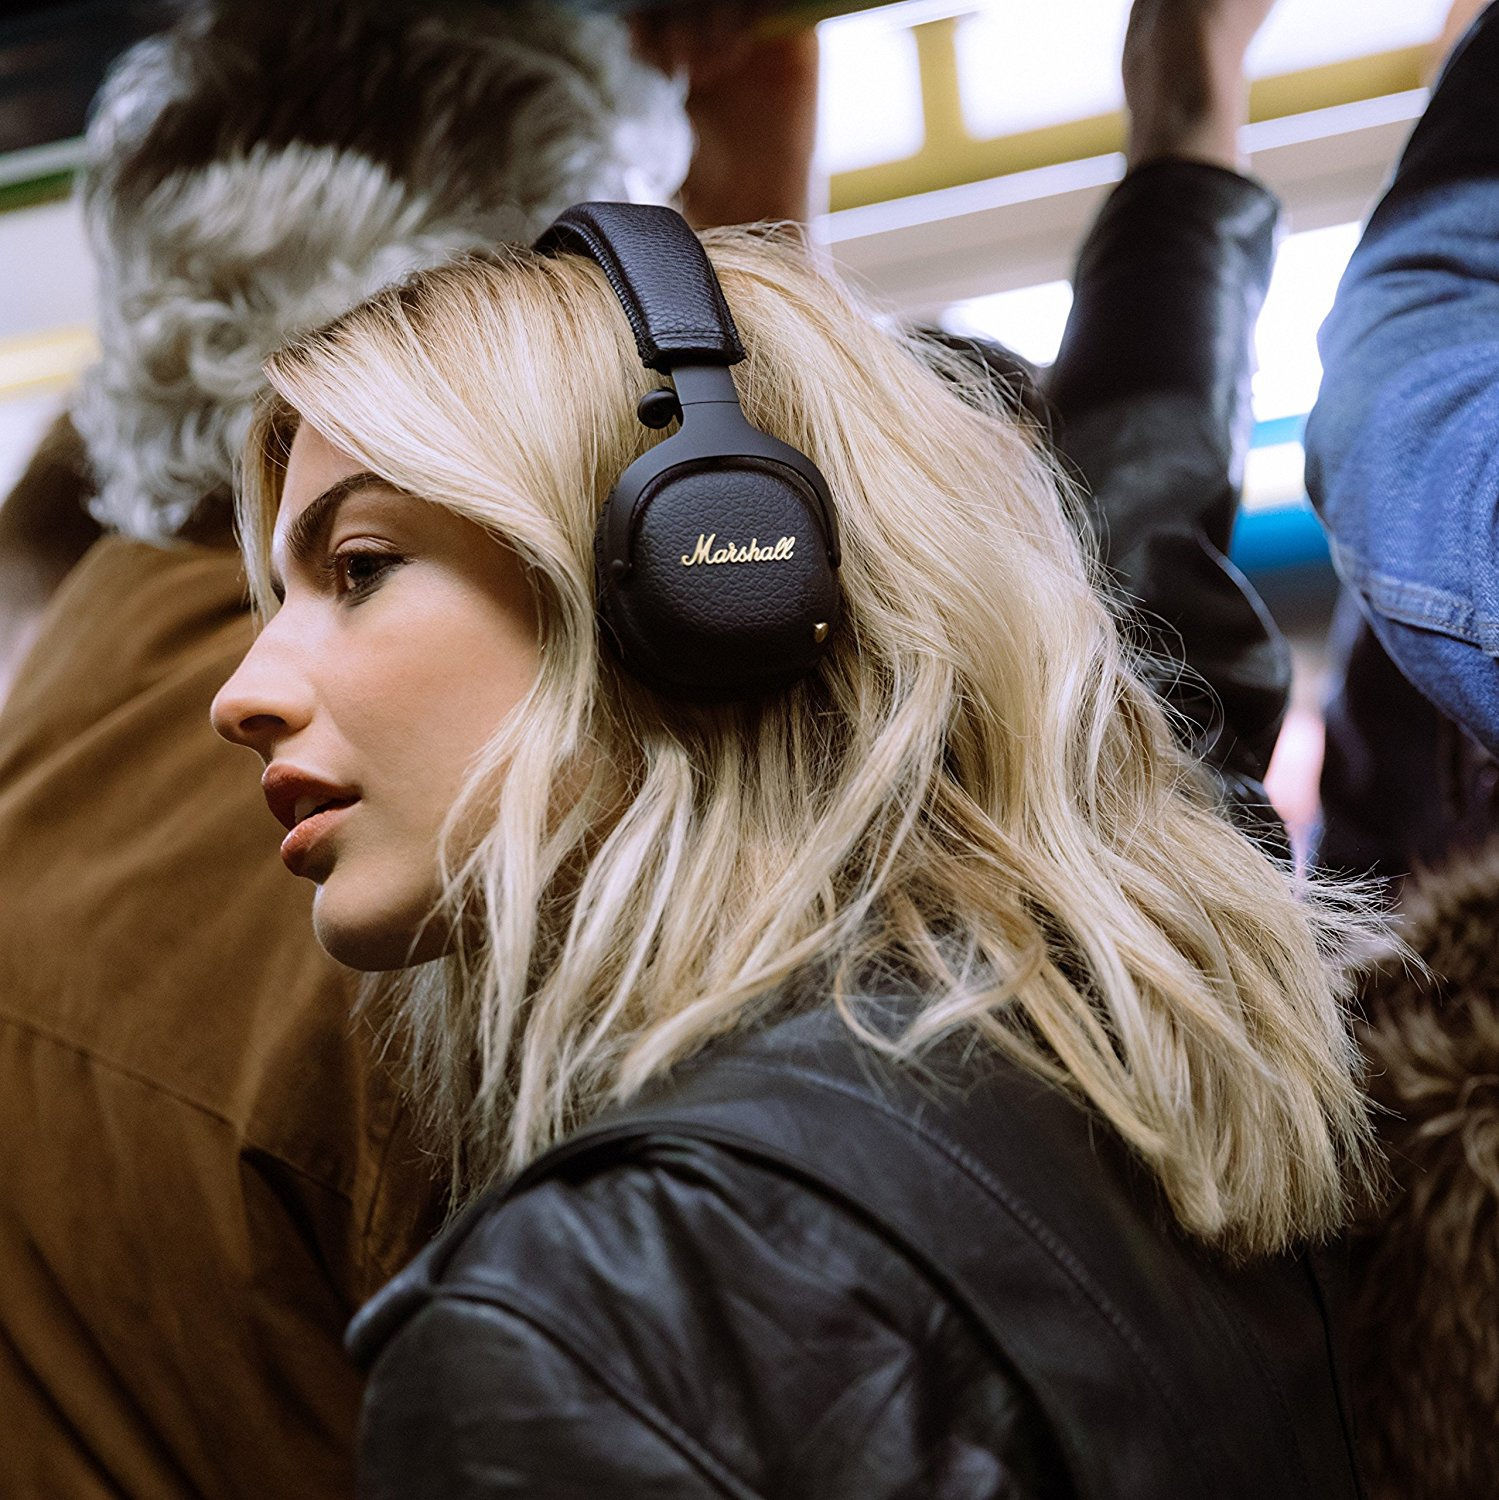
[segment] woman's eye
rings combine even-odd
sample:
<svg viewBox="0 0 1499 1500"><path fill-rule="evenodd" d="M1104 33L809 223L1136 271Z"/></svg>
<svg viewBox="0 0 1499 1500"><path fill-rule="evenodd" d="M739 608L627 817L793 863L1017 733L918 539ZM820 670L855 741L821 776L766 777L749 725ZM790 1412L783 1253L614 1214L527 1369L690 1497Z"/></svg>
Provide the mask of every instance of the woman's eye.
<svg viewBox="0 0 1499 1500"><path fill-rule="evenodd" d="M347 551L335 555L331 561L331 570L336 593L342 597L359 597L373 590L380 582L386 573L401 562L401 558L387 553L370 551Z"/></svg>

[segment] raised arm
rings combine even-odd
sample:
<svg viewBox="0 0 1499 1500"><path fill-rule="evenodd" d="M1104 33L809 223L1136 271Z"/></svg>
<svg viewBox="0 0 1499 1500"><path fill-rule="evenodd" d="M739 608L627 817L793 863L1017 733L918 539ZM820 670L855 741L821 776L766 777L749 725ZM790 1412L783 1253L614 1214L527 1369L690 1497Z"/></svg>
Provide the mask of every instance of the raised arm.
<svg viewBox="0 0 1499 1500"><path fill-rule="evenodd" d="M681 212L698 228L766 220L806 221L826 207L826 182L814 167L819 55L816 33L811 26L769 27L765 0L702 0L689 14L687 7L646 9L633 20L636 49L644 59L685 82L687 114L694 133L694 154L681 194Z"/></svg>
<svg viewBox="0 0 1499 1500"><path fill-rule="evenodd" d="M1338 569L1359 594L1379 639L1411 681L1493 752L1499 752L1499 411L1499 8L1490 6L1454 53L1348 268L1321 339L1326 374L1308 429L1308 485L1331 533Z"/></svg>
<svg viewBox="0 0 1499 1500"><path fill-rule="evenodd" d="M1107 563L1122 593L1134 603L1147 647L1162 660L1161 691L1187 717L1199 755L1225 778L1233 802L1254 804L1279 728L1289 687L1289 662L1283 641L1252 589L1226 559L1250 429L1251 338L1273 262L1277 204L1268 190L1239 172L1238 130L1248 111L1242 57L1273 0L1136 0L1125 45L1124 74L1130 117L1130 170L1106 204L1078 256L1071 317L1047 389L1059 419L1058 443L1085 480Z"/></svg>

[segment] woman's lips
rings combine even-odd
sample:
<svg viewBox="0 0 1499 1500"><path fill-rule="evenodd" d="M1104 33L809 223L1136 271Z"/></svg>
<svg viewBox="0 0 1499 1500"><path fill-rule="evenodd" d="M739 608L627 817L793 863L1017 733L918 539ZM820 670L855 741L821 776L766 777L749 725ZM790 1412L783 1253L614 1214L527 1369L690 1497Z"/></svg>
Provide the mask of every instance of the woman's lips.
<svg viewBox="0 0 1499 1500"><path fill-rule="evenodd" d="M288 832L280 847L280 856L292 874L316 879L310 868L316 848L339 824L358 799L352 798L335 802L302 819Z"/></svg>

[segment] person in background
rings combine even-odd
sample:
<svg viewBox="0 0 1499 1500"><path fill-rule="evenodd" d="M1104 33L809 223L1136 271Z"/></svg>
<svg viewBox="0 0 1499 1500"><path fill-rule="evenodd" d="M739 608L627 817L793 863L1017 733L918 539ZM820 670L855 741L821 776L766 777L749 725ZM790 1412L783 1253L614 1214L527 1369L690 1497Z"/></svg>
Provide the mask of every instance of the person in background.
<svg viewBox="0 0 1499 1500"><path fill-rule="evenodd" d="M1356 1228L1351 1255L1350 1386L1370 1500L1463 1500L1490 1493L1499 1462L1499 1032L1499 841L1492 840L1411 877L1401 894L1399 942L1385 945L1366 962L1358 984L1359 1035L1381 1145L1390 1164L1393 1191Z"/></svg>
<svg viewBox="0 0 1499 1500"><path fill-rule="evenodd" d="M85 456L61 427L3 511L6 575L26 584L4 598L20 665L0 721L0 1232L0 1490L15 1498L348 1496L361 1382L339 1342L351 1312L429 1237L445 1213L440 1171L413 1140L399 1077L356 1008L352 978L309 940L306 902L276 860L265 804L206 724L211 695L252 638L240 563L230 535L232 470L269 349L405 273L505 237L526 237L580 195L669 196L687 169L691 141L678 87L633 58L623 24L533 5L455 7L317 0L289 8L228 0L203 6L121 58L92 112L82 195L99 274L101 358L72 405Z"/></svg>
<svg viewBox="0 0 1499 1500"><path fill-rule="evenodd" d="M1499 195L1491 190L1499 137L1485 81L1499 47L1499 21L1489 7L1456 50L1349 265L1321 337L1325 377L1307 428L1308 487L1331 536L1335 561L1385 648L1407 678L1491 754L1499 750L1499 605L1499 531L1493 526L1491 413L1499 410L1499 235Z"/></svg>
<svg viewBox="0 0 1499 1500"><path fill-rule="evenodd" d="M1245 51L1273 8L1273 0L1137 0L1130 14L1122 67L1129 122L1128 173L1106 202L1078 258L1073 304L1057 361L1040 382L1054 412L1053 440L1083 484L1107 568L1135 639L1153 662L1147 675L1173 709L1188 748L1217 775L1222 799L1241 822L1283 850L1285 839L1262 785L1284 714L1290 688L1290 653L1257 594L1226 556L1237 511L1251 426L1252 336L1273 264L1279 205L1265 187L1247 176L1238 134L1249 114Z"/></svg>
<svg viewBox="0 0 1499 1500"><path fill-rule="evenodd" d="M1475 851L1499 826L1499 761L1401 671L1368 618L1356 588L1344 585L1329 638L1329 692L1325 708L1326 749L1321 778L1321 823L1314 858L1326 870L1373 875L1387 883L1391 897L1397 900L1404 877L1460 851ZM1454 0L1433 53L1435 74L1483 6L1483 0Z"/></svg>
<svg viewBox="0 0 1499 1500"><path fill-rule="evenodd" d="M1321 338L1325 380L1307 429L1308 485L1331 536L1335 560L1382 652L1366 649L1368 692L1352 677L1344 701L1354 705L1363 754L1354 764L1414 822L1433 787L1409 784L1390 770L1403 764L1427 775L1443 742L1450 751L1439 782L1464 792L1469 830L1494 829L1492 757L1499 752L1499 485L1499 9L1488 5L1459 40L1349 265ZM1403 949L1375 955L1361 984L1362 1042L1395 1184L1388 1204L1359 1233L1353 1265L1354 1387L1372 1492L1380 1500L1451 1500L1491 1492L1499 1457L1499 1129L1492 1081L1499 1076L1499 847L1489 840L1415 877L1401 890L1402 934L1424 963L1415 968ZM1423 827L1456 828L1450 805ZM1431 710L1407 717L1401 705L1418 694ZM1409 684L1387 694L1392 662ZM1480 8L1465 2L1453 14L1457 24Z"/></svg>
<svg viewBox="0 0 1499 1500"><path fill-rule="evenodd" d="M939 342L978 358L1076 480L1120 611L1154 688L1171 705L1182 741L1213 775L1229 812L1281 854L1288 855L1286 834L1262 786L1290 694L1290 658L1283 638L1253 588L1226 556L1238 506L1251 423L1252 332L1268 286L1274 255L1279 205L1266 187L1247 176L1238 134L1247 117L1246 49L1273 7L1273 0L1139 0L1131 12L1122 62L1129 129L1127 174L1102 207L1076 258L1073 301L1056 363L1042 371L991 342L938 333Z"/></svg>

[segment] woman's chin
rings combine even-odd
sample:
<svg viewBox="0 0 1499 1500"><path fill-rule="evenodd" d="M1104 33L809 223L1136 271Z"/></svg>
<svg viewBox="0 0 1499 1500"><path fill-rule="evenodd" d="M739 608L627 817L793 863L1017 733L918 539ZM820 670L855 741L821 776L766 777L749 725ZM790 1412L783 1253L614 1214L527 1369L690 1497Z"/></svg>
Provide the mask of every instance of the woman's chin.
<svg viewBox="0 0 1499 1500"><path fill-rule="evenodd" d="M447 930L425 907L415 914L372 911L349 912L325 886L319 887L313 903L313 929L318 942L333 959L351 969L367 972L383 972L415 966L442 957L450 948Z"/></svg>

